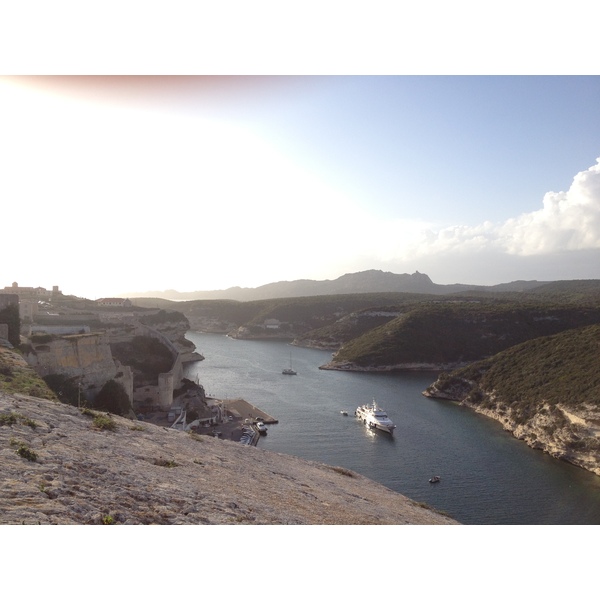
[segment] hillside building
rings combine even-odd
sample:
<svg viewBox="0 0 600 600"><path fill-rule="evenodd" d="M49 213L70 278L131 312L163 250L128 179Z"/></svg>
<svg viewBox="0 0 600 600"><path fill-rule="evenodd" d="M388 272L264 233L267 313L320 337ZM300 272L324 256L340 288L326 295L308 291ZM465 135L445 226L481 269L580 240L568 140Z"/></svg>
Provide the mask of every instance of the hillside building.
<svg viewBox="0 0 600 600"><path fill-rule="evenodd" d="M95 301L97 305L105 307L131 307L132 303L129 299L117 298L101 298Z"/></svg>
<svg viewBox="0 0 600 600"><path fill-rule="evenodd" d="M61 294L58 286L53 286L51 291L43 287L27 287L19 286L18 282L13 282L11 286L4 287L3 292L7 294L14 294L18 295L19 299L31 299L50 300Z"/></svg>

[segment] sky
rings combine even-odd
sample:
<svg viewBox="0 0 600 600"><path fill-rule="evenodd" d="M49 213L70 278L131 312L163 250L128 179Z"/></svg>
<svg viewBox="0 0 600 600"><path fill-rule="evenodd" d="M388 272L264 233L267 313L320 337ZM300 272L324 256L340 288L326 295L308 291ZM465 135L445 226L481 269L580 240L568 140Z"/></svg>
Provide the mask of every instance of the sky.
<svg viewBox="0 0 600 600"><path fill-rule="evenodd" d="M58 287L65 293L91 298L154 290L194 291L258 286L277 281L301 279L334 279L346 273L375 269L399 273L426 272L435 283L493 284L522 279L600 279L600 76L323 75L317 76L9 76L0 78L0 144L3 245L14 252L2 261L3 285Z"/></svg>
<svg viewBox="0 0 600 600"><path fill-rule="evenodd" d="M541 5L530 0L430 0L426 2L311 0L297 2L224 0L220 2L104 0L101 5L67 0L24 0L3 5L0 49L0 285L59 287L64 293L95 298L149 290L212 290L301 278L326 279L365 269L427 273L435 283L493 284L519 279L538 280L600 278L600 91L597 40L597 2L586 0ZM430 576L433 547L434 570L446 582L454 582L454 570L444 558L450 550L482 546L482 572L513 537L513 530L496 526L493 530L464 530L444 544L439 530L409 532L410 568L417 583ZM289 543L276 528L260 532L270 576L288 582L307 553L282 563L268 548L304 548L303 543ZM353 527L339 530L352 537L311 567L344 568L361 559L361 544ZM227 552L237 541L221 530L210 544ZM122 546L130 561L155 543ZM380 552L377 560L391 560L397 562L398 546L391 552ZM478 597L484 581L474 577L472 598ZM336 591L349 580L355 593L356 579L335 578ZM99 540L80 555L87 563ZM573 593L573 579L564 580L565 592ZM556 539L555 530L535 531ZM553 593L562 584L549 577ZM10 546L24 542L21 533ZM530 552L521 558L535 564Z"/></svg>

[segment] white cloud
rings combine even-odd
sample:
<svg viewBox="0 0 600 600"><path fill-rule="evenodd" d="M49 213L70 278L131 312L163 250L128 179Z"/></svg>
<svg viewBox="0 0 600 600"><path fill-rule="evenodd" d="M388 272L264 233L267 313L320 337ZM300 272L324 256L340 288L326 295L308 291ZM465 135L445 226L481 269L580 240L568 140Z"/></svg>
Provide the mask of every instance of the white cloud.
<svg viewBox="0 0 600 600"><path fill-rule="evenodd" d="M567 251L600 248L600 161L597 164L576 175L568 192L550 192L545 195L542 209L507 221L499 230L499 237L510 254L526 255L546 254L559 251Z"/></svg>
<svg viewBox="0 0 600 600"><path fill-rule="evenodd" d="M526 257L533 257L538 272L545 272L542 263L568 265L562 254L580 252L582 264L600 248L600 163L576 175L568 192L547 192L540 209L500 223L485 222L475 226L456 225L444 227L425 221L377 216L364 209L364 198L352 198L283 153L274 140L264 138L258 130L231 122L120 108L109 104L82 103L47 95L36 95L0 80L0 161L3 166L0 190L4 228L2 244L13 249L13 259L4 266L5 286L16 280L23 285L60 286L65 292L94 297L128 291L174 288L181 291L224 288L236 285L255 287L276 280L337 278L344 273L379 267L397 272L420 270L439 280L478 282L467 274L504 274L522 267ZM507 278L496 275L495 283Z"/></svg>
<svg viewBox="0 0 600 600"><path fill-rule="evenodd" d="M493 251L510 255L524 256L547 255L559 252L596 249L600 248L600 158L597 164L576 175L568 192L549 192L544 196L542 209L524 214L499 224L488 222L475 226L455 226L443 228L437 231L427 230L422 231L420 241L405 252L405 256L428 256L449 253L461 255L484 251Z"/></svg>

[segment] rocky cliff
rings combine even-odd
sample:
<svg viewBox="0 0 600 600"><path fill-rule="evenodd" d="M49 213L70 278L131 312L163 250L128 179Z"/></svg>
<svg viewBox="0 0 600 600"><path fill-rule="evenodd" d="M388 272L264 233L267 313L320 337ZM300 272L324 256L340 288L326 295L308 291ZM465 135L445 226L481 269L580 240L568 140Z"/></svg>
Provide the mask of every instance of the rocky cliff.
<svg viewBox="0 0 600 600"><path fill-rule="evenodd" d="M49 336L34 336L25 353L26 360L36 371L41 376L59 373L70 378L80 378L83 388L94 387L100 387L108 380L114 378L117 373L117 367L113 359L107 335L102 333L91 333L57 337Z"/></svg>
<svg viewBox="0 0 600 600"><path fill-rule="evenodd" d="M600 410L594 405L585 405L574 409L559 405L543 404L531 418L524 422L511 406L509 402L498 402L494 394L477 392L475 383L464 380L442 385L440 390L438 381L423 392L426 397L441 398L459 402L479 413L499 421L505 430L509 431L517 438L527 443L530 447L541 450L556 458L563 460L600 475ZM474 396L478 401L473 401Z"/></svg>
<svg viewBox="0 0 600 600"><path fill-rule="evenodd" d="M509 349L495 356L451 373L444 373L424 392L426 396L453 400L499 421L505 429L534 448L540 449L557 458L567 461L600 475L600 375L598 371L598 348L600 344L600 325L573 330L532 340Z"/></svg>
<svg viewBox="0 0 600 600"><path fill-rule="evenodd" d="M22 395L11 395L0 392L0 524L375 524L450 524L454 521L347 469L321 464L205 436L194 436L175 430L92 412L49 400Z"/></svg>

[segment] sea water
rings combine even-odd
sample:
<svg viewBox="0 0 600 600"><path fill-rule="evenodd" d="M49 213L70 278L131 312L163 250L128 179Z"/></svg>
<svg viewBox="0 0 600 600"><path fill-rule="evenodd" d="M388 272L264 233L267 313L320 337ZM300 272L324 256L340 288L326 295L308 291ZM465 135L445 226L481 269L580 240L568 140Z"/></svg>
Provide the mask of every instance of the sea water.
<svg viewBox="0 0 600 600"><path fill-rule="evenodd" d="M258 443L261 448L356 471L414 500L446 513L465 524L600 524L600 477L531 448L502 429L499 423L452 402L423 397L422 391L437 378L434 372L411 372L388 374L341 372L318 369L332 357L330 352L292 346L281 340L235 340L224 335L189 332L187 336L206 359L186 367L186 377L201 382L207 394L223 399L241 397L279 420ZM370 430L353 416L357 405L370 403L374 398L397 425L394 435ZM290 365L290 352L295 376L283 375L282 370ZM439 484L428 483L433 474L442 477Z"/></svg>

